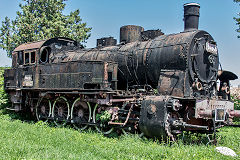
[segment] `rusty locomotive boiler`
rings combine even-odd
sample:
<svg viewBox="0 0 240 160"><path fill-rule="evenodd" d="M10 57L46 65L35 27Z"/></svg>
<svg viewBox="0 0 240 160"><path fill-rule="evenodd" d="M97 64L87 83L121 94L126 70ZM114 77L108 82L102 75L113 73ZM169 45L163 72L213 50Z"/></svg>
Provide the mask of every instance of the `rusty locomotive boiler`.
<svg viewBox="0 0 240 160"><path fill-rule="evenodd" d="M52 120L58 125L73 124L77 129L82 130L93 125L98 131L108 134L114 129L127 132L143 134L148 137L167 138L175 139L176 135L184 131L189 131L205 133L213 133L215 129L231 123L233 117L240 117L240 111L234 109L234 104L231 100L230 93L230 80L238 79L236 75L230 71L219 70L219 55L216 43L211 35L207 31L198 30L199 9L201 5L194 3L184 4L184 31L180 33L165 35L159 30L152 30L144 31L143 27L131 25L120 27L120 44L116 44L116 40L112 37L97 39L97 48L86 49L73 40L61 37L19 45L13 52L12 68L5 70L5 90L10 96L13 111L24 111L28 109L35 114L38 120Z"/></svg>

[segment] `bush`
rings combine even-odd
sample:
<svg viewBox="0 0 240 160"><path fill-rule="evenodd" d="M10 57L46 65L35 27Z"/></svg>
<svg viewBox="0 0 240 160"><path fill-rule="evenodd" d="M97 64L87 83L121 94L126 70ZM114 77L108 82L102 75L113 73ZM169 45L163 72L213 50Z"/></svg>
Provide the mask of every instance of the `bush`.
<svg viewBox="0 0 240 160"><path fill-rule="evenodd" d="M236 88L232 88L231 98L234 102L234 107L236 110L240 110L240 89ZM234 118L234 122L240 122L240 118Z"/></svg>
<svg viewBox="0 0 240 160"><path fill-rule="evenodd" d="M9 106L8 96L5 92L4 87L4 79L3 75L4 73L4 69L7 69L4 67L0 67L0 107L3 108L5 108L8 104Z"/></svg>

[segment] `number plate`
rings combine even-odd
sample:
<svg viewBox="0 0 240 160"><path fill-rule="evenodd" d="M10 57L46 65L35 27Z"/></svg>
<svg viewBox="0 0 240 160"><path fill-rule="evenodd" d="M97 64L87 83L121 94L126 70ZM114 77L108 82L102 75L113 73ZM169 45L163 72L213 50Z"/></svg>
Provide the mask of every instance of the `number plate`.
<svg viewBox="0 0 240 160"><path fill-rule="evenodd" d="M206 42L206 51L209 53L216 54L217 55L218 54L218 50L216 45L214 44L212 44L208 42Z"/></svg>
<svg viewBox="0 0 240 160"><path fill-rule="evenodd" d="M225 120L226 110L224 109L219 108L215 109L215 121L218 122L223 122Z"/></svg>

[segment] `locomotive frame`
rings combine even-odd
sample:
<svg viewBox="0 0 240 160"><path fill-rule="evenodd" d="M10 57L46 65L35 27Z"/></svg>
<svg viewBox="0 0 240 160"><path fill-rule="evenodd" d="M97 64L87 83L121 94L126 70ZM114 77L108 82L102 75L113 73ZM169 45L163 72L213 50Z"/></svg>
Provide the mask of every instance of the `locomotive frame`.
<svg viewBox="0 0 240 160"><path fill-rule="evenodd" d="M108 134L116 128L124 133L129 132L147 136L167 139L169 137L173 140L184 130L193 132L212 133L218 128L231 123L233 117L240 117L240 110L234 110L234 104L231 100L230 93L230 85L229 81L238 78L234 73L222 70L218 71L219 59L216 43L209 32L198 30L198 22L200 5L195 3L184 4L184 15L185 27L184 32L175 34L165 35L159 30L152 30L144 31L143 27L131 25L120 27L120 44L116 45L116 41L113 37L98 39L96 48L86 49L73 40L61 37L19 45L12 53L12 68L4 71L4 86L6 91L10 96L13 111L23 111L30 110L38 120L53 120L56 125L64 125L71 122L78 130L83 130L92 125L100 132ZM219 89L217 85L218 79L220 83Z"/></svg>

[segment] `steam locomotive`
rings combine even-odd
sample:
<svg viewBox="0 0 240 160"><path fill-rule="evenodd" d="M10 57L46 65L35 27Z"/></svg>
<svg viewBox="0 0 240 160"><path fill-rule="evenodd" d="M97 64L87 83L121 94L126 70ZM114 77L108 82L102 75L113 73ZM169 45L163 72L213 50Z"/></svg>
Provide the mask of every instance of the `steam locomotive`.
<svg viewBox="0 0 240 160"><path fill-rule="evenodd" d="M207 31L198 30L199 13L200 5L196 3L189 3L184 5L184 32L166 35L159 30L145 30L141 26L128 25L120 28L120 44L116 44L116 39L109 37L98 39L96 48L87 49L71 39L60 37L20 45L12 52L12 68L4 71L4 86L11 99L12 105L9 109L26 112L28 110L35 114L38 120L53 121L57 125L64 125L69 123L79 130L83 130L90 126L94 127L100 132L107 134L111 133L114 129L126 133L137 133L148 137L167 138L175 140L176 136L184 131L207 133L213 133L216 129L232 122L233 117L240 117L240 110L234 110L234 104L230 96L230 81L238 78L233 72L219 70L219 56L216 43L211 35Z"/></svg>

